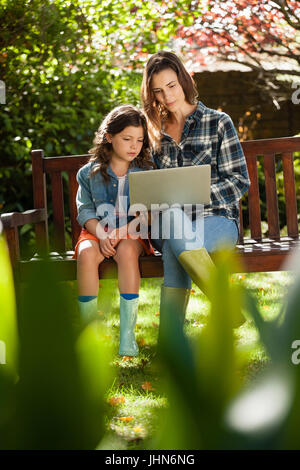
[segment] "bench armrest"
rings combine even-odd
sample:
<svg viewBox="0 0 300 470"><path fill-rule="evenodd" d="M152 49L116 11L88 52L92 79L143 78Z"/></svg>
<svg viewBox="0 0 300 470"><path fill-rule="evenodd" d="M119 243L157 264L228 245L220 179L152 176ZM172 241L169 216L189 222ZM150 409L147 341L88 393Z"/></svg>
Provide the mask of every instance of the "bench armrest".
<svg viewBox="0 0 300 470"><path fill-rule="evenodd" d="M19 242L18 227L27 224L32 224L47 223L47 212L45 208L36 209L28 210L24 212L18 212L4 213L0 215L0 220L3 227L9 251L12 266L15 268L20 258L20 249Z"/></svg>
<svg viewBox="0 0 300 470"><path fill-rule="evenodd" d="M0 218L3 225L4 229L15 228L27 224L33 224L47 220L47 215L46 211L43 207L42 209L38 209L28 210L24 212L15 212L0 214Z"/></svg>

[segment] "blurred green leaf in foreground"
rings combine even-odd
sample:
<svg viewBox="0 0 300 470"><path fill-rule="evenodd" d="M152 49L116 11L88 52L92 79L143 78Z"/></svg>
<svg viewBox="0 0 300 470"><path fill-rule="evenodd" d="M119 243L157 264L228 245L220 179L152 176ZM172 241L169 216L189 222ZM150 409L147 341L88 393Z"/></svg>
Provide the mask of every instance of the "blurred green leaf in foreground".
<svg viewBox="0 0 300 470"><path fill-rule="evenodd" d="M169 334L165 336L161 350L159 367L161 374L166 377L164 389L168 396L169 408L163 412L159 432L148 444L149 448L156 449L299 449L300 401L300 365L292 357L297 357L294 349L297 345L300 358L300 278L296 275L295 283L282 307L278 317L271 321L264 321L253 298L240 284L231 282L230 274L236 261L231 252L220 252L216 260L217 269L210 285L212 299L210 317L194 345L186 338L177 318L175 304L169 313ZM270 359L268 366L251 383L243 383L240 377L240 370L247 361L247 351L237 346L234 336L234 328L241 315L252 319Z"/></svg>
<svg viewBox="0 0 300 470"><path fill-rule="evenodd" d="M1 413L0 424L0 449L95 449L104 435L104 393L111 384L113 370L109 367L110 351L105 341L104 333L96 322L83 330L79 329L74 322L76 307L67 283L57 282L54 265L45 260L40 272L33 275L23 287L18 290L19 365L15 382L9 381L5 372L14 363L12 358L15 353L15 324L12 281L5 241L1 237L0 245L1 287L0 338L6 341L7 365L0 365L0 406L6 413ZM7 287L3 285L5 280Z"/></svg>

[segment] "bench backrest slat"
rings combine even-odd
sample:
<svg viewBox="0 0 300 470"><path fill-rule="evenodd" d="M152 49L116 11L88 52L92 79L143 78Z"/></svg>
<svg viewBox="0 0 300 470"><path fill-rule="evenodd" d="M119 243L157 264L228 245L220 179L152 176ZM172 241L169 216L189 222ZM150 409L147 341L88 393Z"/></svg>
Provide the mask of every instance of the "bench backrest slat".
<svg viewBox="0 0 300 470"><path fill-rule="evenodd" d="M243 219L243 215L242 206L241 200L240 199L239 206L240 213L239 218L240 224L239 239L239 243L243 243L244 237Z"/></svg>
<svg viewBox="0 0 300 470"><path fill-rule="evenodd" d="M251 237L256 240L261 240L262 237L261 224L260 199L259 194L258 176L257 165L257 159L256 155L252 155L246 154L246 158L247 162L249 176L251 181L251 184L248 193L249 220L250 227Z"/></svg>
<svg viewBox="0 0 300 470"><path fill-rule="evenodd" d="M72 235L72 242L73 250L75 246L79 235L81 230L81 228L78 223L76 219L77 218L76 195L78 187L78 184L76 179L77 169L75 170L68 171L69 187L69 201L70 215Z"/></svg>
<svg viewBox="0 0 300 470"><path fill-rule="evenodd" d="M297 237L299 233L298 229L297 210L296 188L295 186L294 161L292 152L286 152L282 154L283 174L284 180L285 200L286 218L288 234L291 237Z"/></svg>
<svg viewBox="0 0 300 470"><path fill-rule="evenodd" d="M269 238L276 239L280 239L280 232L279 217L277 192L276 179L275 158L275 154L264 154L264 168L265 182L266 194L267 214L268 226Z"/></svg>
<svg viewBox="0 0 300 470"><path fill-rule="evenodd" d="M52 198L53 216L53 246L55 251L65 251L65 231L64 208L63 187L62 180L62 176L61 172L55 171L50 173L51 179Z"/></svg>
<svg viewBox="0 0 300 470"><path fill-rule="evenodd" d="M33 194L34 208L37 209L44 208L47 210L46 178L43 166L44 158L44 154L43 150L38 150L34 150L31 152L32 156L32 168L33 190ZM48 249L48 220L34 224L35 225L36 243L38 252L43 251Z"/></svg>

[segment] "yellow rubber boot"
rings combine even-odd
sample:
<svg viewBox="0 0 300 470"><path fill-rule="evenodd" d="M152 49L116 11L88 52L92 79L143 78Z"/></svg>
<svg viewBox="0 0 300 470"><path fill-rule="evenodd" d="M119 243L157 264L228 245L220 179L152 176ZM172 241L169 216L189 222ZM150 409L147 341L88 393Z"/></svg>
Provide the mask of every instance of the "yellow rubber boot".
<svg viewBox="0 0 300 470"><path fill-rule="evenodd" d="M180 254L178 258L179 261L194 283L201 289L204 294L210 297L209 292L209 281L212 273L215 269L215 266L210 256L205 248L195 249L196 250L185 251Z"/></svg>
<svg viewBox="0 0 300 470"><path fill-rule="evenodd" d="M160 312L159 337L158 342L160 343L164 336L170 334L170 329L175 322L182 329L184 321L190 295L190 289L182 288L177 288L162 286L161 289Z"/></svg>
<svg viewBox="0 0 300 470"><path fill-rule="evenodd" d="M205 248L202 248L189 251L185 251L180 254L178 258L179 261L195 284L199 287L206 296L211 300L210 286L209 286L211 277L214 273L216 268L211 258ZM234 325L234 329L240 326L248 319L242 314L240 314L238 318L235 318Z"/></svg>

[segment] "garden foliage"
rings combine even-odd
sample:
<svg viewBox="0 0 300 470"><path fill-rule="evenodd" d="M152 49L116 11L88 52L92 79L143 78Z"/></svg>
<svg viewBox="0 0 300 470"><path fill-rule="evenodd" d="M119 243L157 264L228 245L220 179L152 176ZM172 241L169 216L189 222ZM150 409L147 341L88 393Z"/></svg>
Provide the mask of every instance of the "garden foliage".
<svg viewBox="0 0 300 470"><path fill-rule="evenodd" d="M169 314L169 328L159 348L155 367L162 383L162 393L167 396L168 406L163 412L160 423L143 446L150 449L299 449L300 383L299 361L300 363L299 277L295 282L277 317L271 321L264 321L252 296L238 283L230 282L230 273L236 261L230 253L222 252L216 261L218 267L210 285L212 299L211 310L207 324L193 342L184 335L177 318L175 304ZM17 322L14 302L13 283L5 240L0 238L1 293L0 340L6 344L7 362L0 365L0 449L94 449L100 446L105 433L105 397L112 384L113 370L111 365L112 351L108 345L105 332L94 323L82 330L77 323L76 309L67 285L58 281L52 264L46 261L41 275L34 274L24 286L16 283L17 299ZM249 351L236 345L234 330L242 315L253 320L270 360L263 371L253 380L246 382L239 372L247 362Z"/></svg>

